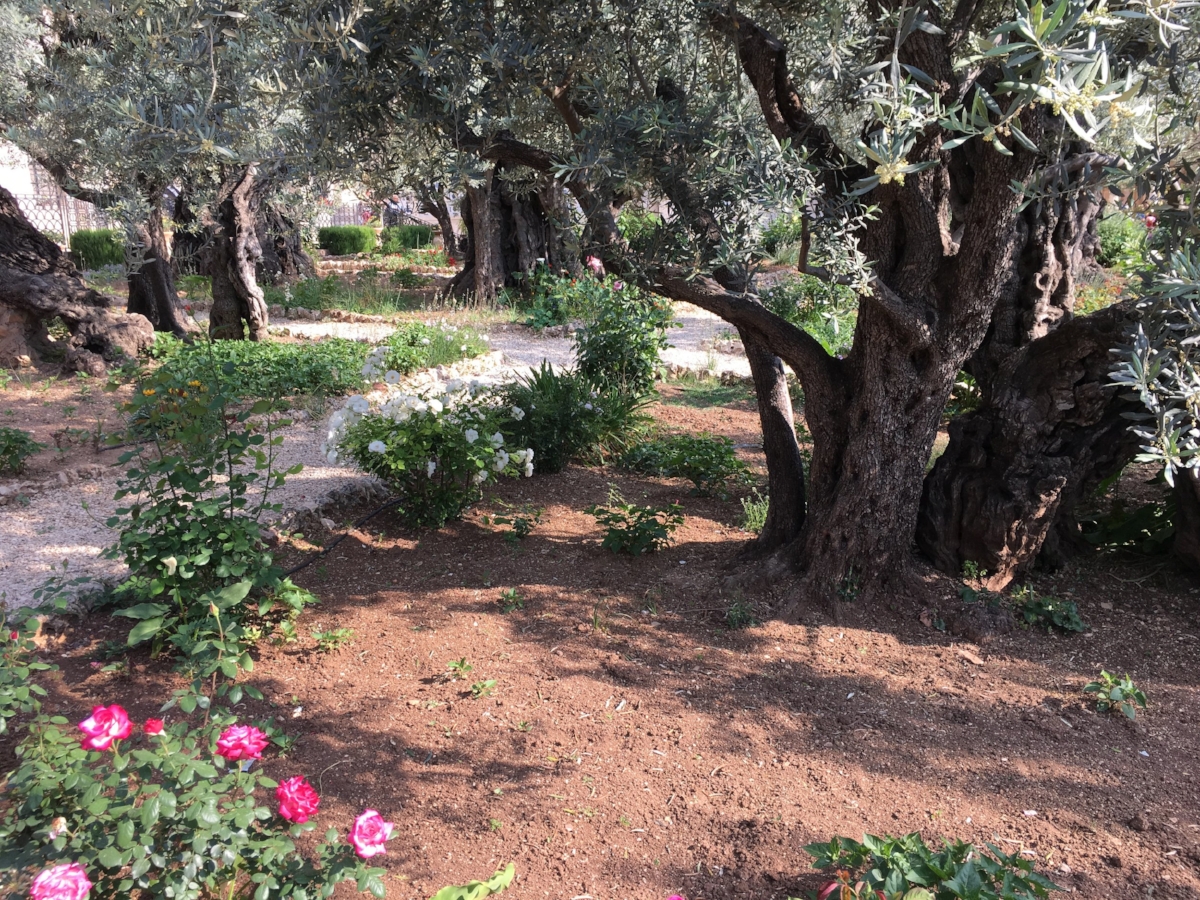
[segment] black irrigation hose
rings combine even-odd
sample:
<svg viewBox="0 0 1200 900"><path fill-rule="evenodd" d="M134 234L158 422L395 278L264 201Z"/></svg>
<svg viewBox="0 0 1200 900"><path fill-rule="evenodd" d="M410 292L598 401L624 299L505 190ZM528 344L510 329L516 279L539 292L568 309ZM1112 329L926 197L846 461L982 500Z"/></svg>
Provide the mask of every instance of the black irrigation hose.
<svg viewBox="0 0 1200 900"><path fill-rule="evenodd" d="M328 553L348 536L348 531L337 537L333 542L283 574L281 577L286 578L307 567ZM356 521L349 527L353 529L358 528L380 513L400 503L402 498L394 498Z"/></svg>

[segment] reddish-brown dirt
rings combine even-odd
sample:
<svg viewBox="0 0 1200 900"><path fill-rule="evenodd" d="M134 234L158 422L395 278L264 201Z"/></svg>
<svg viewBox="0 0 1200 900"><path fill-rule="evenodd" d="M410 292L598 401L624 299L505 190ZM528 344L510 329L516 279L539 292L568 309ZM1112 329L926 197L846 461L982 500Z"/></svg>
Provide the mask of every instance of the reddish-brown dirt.
<svg viewBox="0 0 1200 900"><path fill-rule="evenodd" d="M821 884L802 846L831 836L920 830L930 842L945 835L1022 851L1063 887L1087 898L1200 898L1200 751L1198 588L1164 562L1106 559L1034 581L1037 591L1074 600L1094 631L1076 636L1020 629L977 647L920 624L921 607L949 608L956 598L954 582L931 579L925 598L897 598L889 608L846 609L839 625L822 609L809 609L795 627L772 622L737 632L724 627L724 612L736 597L721 587L743 540L738 502L690 497L684 483L633 477L613 470L572 467L560 475L506 483L463 520L436 532L413 533L382 514L295 577L323 600L299 622L300 642L279 648L264 643L250 681L265 691L267 703L245 705L245 718L272 717L299 740L288 756L265 763L273 775L306 774L324 797L318 824L345 827L365 805L379 809L398 826L385 859L389 897L418 898L516 862L512 898L660 900L675 892L694 899L798 897ZM53 712L81 719L94 702L123 702L140 718L154 714L176 684L168 663L133 654L128 675L102 675L92 665L101 641L122 639L121 622L97 615L69 629L50 649L63 670L47 704ZM583 507L604 500L611 482L635 503L681 502L687 517L670 549L634 560L600 549L600 532ZM1132 675L1151 703L1136 723L1097 713L1081 689L1102 668ZM654 415L672 428L715 431L748 443L759 433L751 406L728 408L658 407ZM502 501L544 508L542 525L515 548L479 519ZM321 655L309 633L317 627L354 629L351 644ZM771 602L788 593L740 596L764 618ZM503 614L498 598L506 589L518 590L525 607ZM463 681L449 678L447 663L464 657L474 667ZM495 679L492 695L472 700L470 683ZM347 522L370 510L343 510Z"/></svg>

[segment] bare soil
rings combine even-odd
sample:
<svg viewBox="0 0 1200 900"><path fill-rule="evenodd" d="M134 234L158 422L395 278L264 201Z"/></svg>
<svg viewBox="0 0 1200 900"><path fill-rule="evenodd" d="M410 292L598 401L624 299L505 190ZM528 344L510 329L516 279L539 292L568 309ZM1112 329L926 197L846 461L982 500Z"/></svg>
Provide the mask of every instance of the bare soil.
<svg viewBox="0 0 1200 900"><path fill-rule="evenodd" d="M298 644L261 647L251 680L268 700L244 705L244 718L273 717L299 740L291 753L265 762L273 776L305 774L324 797L318 824L345 827L365 805L398 823L386 857L388 896L417 899L516 862L513 898L660 900L677 891L694 900L797 897L821 884L802 846L838 835L920 830L931 843L945 835L1022 851L1066 889L1088 898L1200 898L1200 835L1197 587L1163 560L1099 558L1033 582L1038 591L1075 600L1092 632L1066 636L1021 628L980 645L964 643L920 622L922 610L953 608L956 583L931 577L924 597L898 597L885 608L847 608L838 623L822 608L809 609L798 626L770 621L769 608L790 590L730 592L722 588L746 539L738 501L692 497L683 482L632 477L612 469L571 467L562 474L505 483L462 521L435 532L413 532L382 514L294 577L323 600L301 620ZM155 714L178 680L167 661L131 654L125 675L99 672L101 642L124 638L122 620L93 615L50 639L46 656L63 667L47 705L51 712L81 720L94 703L122 702L139 718ZM642 558L617 557L599 548L600 532L583 507L605 499L611 482L636 503L681 502L687 517L670 549ZM727 434L756 463L757 419L749 402L722 408L656 407L653 414L671 428ZM1081 689L1102 668L1132 675L1151 703L1136 722L1096 713ZM544 508L542 525L514 548L479 518L503 503ZM723 617L734 598L749 603L768 624L734 632ZM327 655L317 652L312 629L353 628L353 642ZM498 598L505 589L518 590L525 607L503 614ZM463 681L448 677L447 663L464 657L474 667ZM473 700L469 685L493 679L493 694ZM338 515L349 523L370 509L344 509ZM11 764L11 743L0 745L0 766Z"/></svg>

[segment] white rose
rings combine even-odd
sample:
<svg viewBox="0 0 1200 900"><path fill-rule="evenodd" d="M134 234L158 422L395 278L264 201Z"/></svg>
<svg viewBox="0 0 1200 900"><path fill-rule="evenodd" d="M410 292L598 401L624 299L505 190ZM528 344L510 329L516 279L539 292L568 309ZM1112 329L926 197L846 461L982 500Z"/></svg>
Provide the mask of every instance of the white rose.
<svg viewBox="0 0 1200 900"><path fill-rule="evenodd" d="M464 431L464 436L468 443L472 444L475 443L479 436L477 430L469 428Z"/></svg>
<svg viewBox="0 0 1200 900"><path fill-rule="evenodd" d="M495 455L493 465L496 472L502 472L509 462L509 455L503 450L498 450Z"/></svg>
<svg viewBox="0 0 1200 900"><path fill-rule="evenodd" d="M490 442L493 447L497 449L503 446L504 441L503 436L499 431L491 436Z"/></svg>
<svg viewBox="0 0 1200 900"><path fill-rule="evenodd" d="M479 485L485 482L488 477L488 472L485 470L480 470L473 478L473 484Z"/></svg>
<svg viewBox="0 0 1200 900"><path fill-rule="evenodd" d="M519 407L514 406L511 410L512 415L516 421L521 421L525 416L525 411Z"/></svg>
<svg viewBox="0 0 1200 900"><path fill-rule="evenodd" d="M387 384L393 385L398 383L401 379L401 374L394 370L390 370L385 373L384 380Z"/></svg>
<svg viewBox="0 0 1200 900"><path fill-rule="evenodd" d="M421 344L424 345L428 345L431 343L429 338L422 338L421 340Z"/></svg>
<svg viewBox="0 0 1200 900"><path fill-rule="evenodd" d="M429 411L436 415L441 414L444 408L442 403L436 399L430 399L427 404Z"/></svg>
<svg viewBox="0 0 1200 900"><path fill-rule="evenodd" d="M368 446L368 450L373 453L384 453L388 450L386 444L380 440L374 440Z"/></svg>
<svg viewBox="0 0 1200 900"><path fill-rule="evenodd" d="M524 474L526 478L532 477L534 469L532 461L527 461L524 468Z"/></svg>

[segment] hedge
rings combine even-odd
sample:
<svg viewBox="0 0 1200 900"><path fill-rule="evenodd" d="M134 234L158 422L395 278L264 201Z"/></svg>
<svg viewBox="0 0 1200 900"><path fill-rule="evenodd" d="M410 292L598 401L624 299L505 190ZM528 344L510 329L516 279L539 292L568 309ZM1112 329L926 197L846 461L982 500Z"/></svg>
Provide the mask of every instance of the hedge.
<svg viewBox="0 0 1200 900"><path fill-rule="evenodd" d="M318 245L331 254L337 256L372 252L376 246L376 233L373 227L365 226L330 226L318 229Z"/></svg>
<svg viewBox="0 0 1200 900"><path fill-rule="evenodd" d="M427 225L411 225L390 226L384 229L380 237L380 249L385 254L397 253L405 249L414 249L429 246L433 239L433 229Z"/></svg>
<svg viewBox="0 0 1200 900"><path fill-rule="evenodd" d="M110 229L98 229L94 230L80 230L73 233L70 238L70 248L81 270L95 270L110 265L123 265L125 261L123 238L118 231Z"/></svg>

